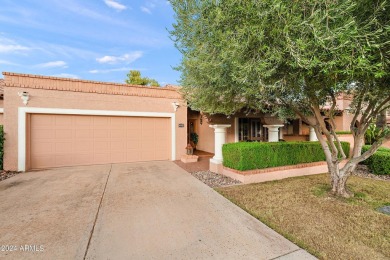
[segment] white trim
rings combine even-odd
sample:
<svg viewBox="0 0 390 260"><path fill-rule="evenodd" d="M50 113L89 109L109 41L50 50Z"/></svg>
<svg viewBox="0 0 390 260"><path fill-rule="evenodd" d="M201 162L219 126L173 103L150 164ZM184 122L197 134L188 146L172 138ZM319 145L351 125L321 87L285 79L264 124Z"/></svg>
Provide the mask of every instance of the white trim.
<svg viewBox="0 0 390 260"><path fill-rule="evenodd" d="M0 108L0 113L4 113L4 108Z"/></svg>
<svg viewBox="0 0 390 260"><path fill-rule="evenodd" d="M239 119L240 118L236 117L234 119L234 128L235 134L234 132L235 136L235 142L239 142Z"/></svg>
<svg viewBox="0 0 390 260"><path fill-rule="evenodd" d="M100 110L92 110L70 109L48 108L20 107L18 109L18 171L26 171L26 114L55 114L78 115L87 115L110 116L116 116L139 117L160 117L171 118L171 140L171 160L176 160L176 122L175 113L144 112L128 111Z"/></svg>

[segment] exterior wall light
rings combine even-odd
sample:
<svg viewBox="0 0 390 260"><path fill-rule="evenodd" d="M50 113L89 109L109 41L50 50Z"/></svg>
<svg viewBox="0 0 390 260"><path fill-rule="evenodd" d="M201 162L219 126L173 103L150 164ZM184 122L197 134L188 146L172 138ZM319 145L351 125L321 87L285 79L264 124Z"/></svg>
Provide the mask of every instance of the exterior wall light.
<svg viewBox="0 0 390 260"><path fill-rule="evenodd" d="M173 107L175 112L176 112L179 106L179 103L177 102L173 102L172 105Z"/></svg>
<svg viewBox="0 0 390 260"><path fill-rule="evenodd" d="M21 98L23 102L24 105L27 105L30 98L30 96L29 92L25 92L25 91L23 92L18 92L18 94Z"/></svg>

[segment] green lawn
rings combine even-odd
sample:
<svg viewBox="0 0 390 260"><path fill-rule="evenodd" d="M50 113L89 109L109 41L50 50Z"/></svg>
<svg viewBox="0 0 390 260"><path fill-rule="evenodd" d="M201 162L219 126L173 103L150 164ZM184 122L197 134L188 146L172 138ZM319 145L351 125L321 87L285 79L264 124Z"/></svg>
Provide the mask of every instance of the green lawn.
<svg viewBox="0 0 390 260"><path fill-rule="evenodd" d="M390 259L390 216L380 213L375 210L378 206L390 205L390 181L373 180L352 176L348 182L348 187L355 193L355 197L350 199L339 199L329 195L330 189L328 175L318 175L292 178L264 183L228 187L215 189L221 194L290 240L322 259Z"/></svg>

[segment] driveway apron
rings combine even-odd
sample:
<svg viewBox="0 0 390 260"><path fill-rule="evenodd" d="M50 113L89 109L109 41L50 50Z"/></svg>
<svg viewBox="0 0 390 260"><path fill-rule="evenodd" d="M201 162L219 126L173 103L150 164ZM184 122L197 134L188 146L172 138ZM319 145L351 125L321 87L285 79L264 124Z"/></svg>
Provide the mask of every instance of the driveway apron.
<svg viewBox="0 0 390 260"><path fill-rule="evenodd" d="M97 166L71 167L53 169L42 171L23 173L4 181L0 182L0 246L4 246L0 252L0 258L15 259L83 259L87 247L94 221L111 165L101 165ZM15 248L17 251L8 251Z"/></svg>
<svg viewBox="0 0 390 260"><path fill-rule="evenodd" d="M113 165L110 176L87 254L87 259L271 259L280 257L287 259L315 259L312 256L275 232L190 175L172 162L150 162L146 163L138 163Z"/></svg>

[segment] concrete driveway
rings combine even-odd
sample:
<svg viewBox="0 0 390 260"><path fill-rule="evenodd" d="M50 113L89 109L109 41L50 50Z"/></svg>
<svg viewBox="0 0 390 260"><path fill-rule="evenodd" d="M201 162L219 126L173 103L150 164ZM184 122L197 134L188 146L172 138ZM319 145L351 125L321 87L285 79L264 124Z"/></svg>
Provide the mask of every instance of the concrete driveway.
<svg viewBox="0 0 390 260"><path fill-rule="evenodd" d="M0 182L0 256L14 259L137 259L316 259L267 227L171 162L149 162L147 163L136 163L72 167L25 173L4 181Z"/></svg>

